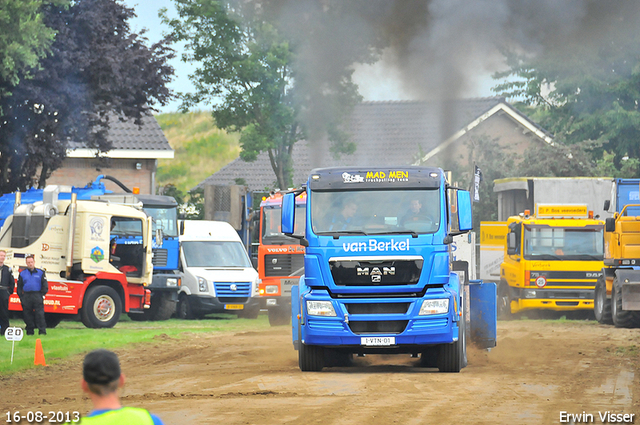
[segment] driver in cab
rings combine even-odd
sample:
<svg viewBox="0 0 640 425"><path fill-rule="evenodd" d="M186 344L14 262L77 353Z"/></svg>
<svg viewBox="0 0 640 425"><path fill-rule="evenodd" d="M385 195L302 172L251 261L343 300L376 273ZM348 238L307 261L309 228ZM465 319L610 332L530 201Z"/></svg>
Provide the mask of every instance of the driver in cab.
<svg viewBox="0 0 640 425"><path fill-rule="evenodd" d="M409 206L409 209L406 214L402 217L401 222L403 225L407 223L414 222L420 222L431 221L429 217L422 211L422 203L417 199L412 199Z"/></svg>

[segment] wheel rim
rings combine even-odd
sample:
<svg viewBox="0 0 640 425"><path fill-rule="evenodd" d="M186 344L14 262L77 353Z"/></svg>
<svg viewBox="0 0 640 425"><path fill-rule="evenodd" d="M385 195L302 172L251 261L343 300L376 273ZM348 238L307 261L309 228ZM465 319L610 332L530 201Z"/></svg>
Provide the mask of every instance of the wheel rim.
<svg viewBox="0 0 640 425"><path fill-rule="evenodd" d="M95 316L99 321L104 322L111 320L115 314L115 301L110 296L106 295L101 295L95 300L93 311Z"/></svg>
<svg viewBox="0 0 640 425"><path fill-rule="evenodd" d="M596 286L594 305L595 314L599 316L603 315L602 314L603 308L603 302L601 298L601 296L602 290L600 286Z"/></svg>

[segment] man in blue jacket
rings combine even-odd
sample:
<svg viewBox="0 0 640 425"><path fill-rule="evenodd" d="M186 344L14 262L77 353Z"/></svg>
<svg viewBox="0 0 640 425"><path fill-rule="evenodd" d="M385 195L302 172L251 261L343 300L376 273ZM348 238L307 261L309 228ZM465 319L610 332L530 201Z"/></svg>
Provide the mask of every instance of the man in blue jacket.
<svg viewBox="0 0 640 425"><path fill-rule="evenodd" d="M35 258L33 254L26 254L26 261L27 269L22 270L19 275L17 283L17 293L21 301L23 312L23 317L26 327L26 335L34 335L34 330L37 325L39 331L39 335L46 335L46 326L43 301L45 296L48 291L48 284L44 270L35 267Z"/></svg>

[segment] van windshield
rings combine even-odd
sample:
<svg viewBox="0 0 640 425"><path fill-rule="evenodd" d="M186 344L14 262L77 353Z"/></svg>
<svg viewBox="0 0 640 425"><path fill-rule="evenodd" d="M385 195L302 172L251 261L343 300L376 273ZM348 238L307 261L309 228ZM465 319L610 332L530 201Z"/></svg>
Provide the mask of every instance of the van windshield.
<svg viewBox="0 0 640 425"><path fill-rule="evenodd" d="M231 267L252 267L250 260L243 246L240 242L226 241L184 241L182 246L185 262L188 267L222 267L226 268Z"/></svg>

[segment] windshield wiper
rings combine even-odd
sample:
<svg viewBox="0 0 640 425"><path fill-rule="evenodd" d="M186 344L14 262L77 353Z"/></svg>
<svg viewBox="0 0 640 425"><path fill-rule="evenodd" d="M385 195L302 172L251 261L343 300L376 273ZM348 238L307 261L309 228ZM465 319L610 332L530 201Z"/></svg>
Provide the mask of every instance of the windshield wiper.
<svg viewBox="0 0 640 425"><path fill-rule="evenodd" d="M420 235L414 231L410 230L406 229L408 230L400 230L383 232L368 233L371 235L383 235L402 234L408 234L412 235L413 238L416 238Z"/></svg>
<svg viewBox="0 0 640 425"><path fill-rule="evenodd" d="M368 236L367 232L361 231L357 231L341 230L343 231L322 232L317 232L318 235L324 235L333 236L334 239L338 239L340 236L349 235L363 235Z"/></svg>

